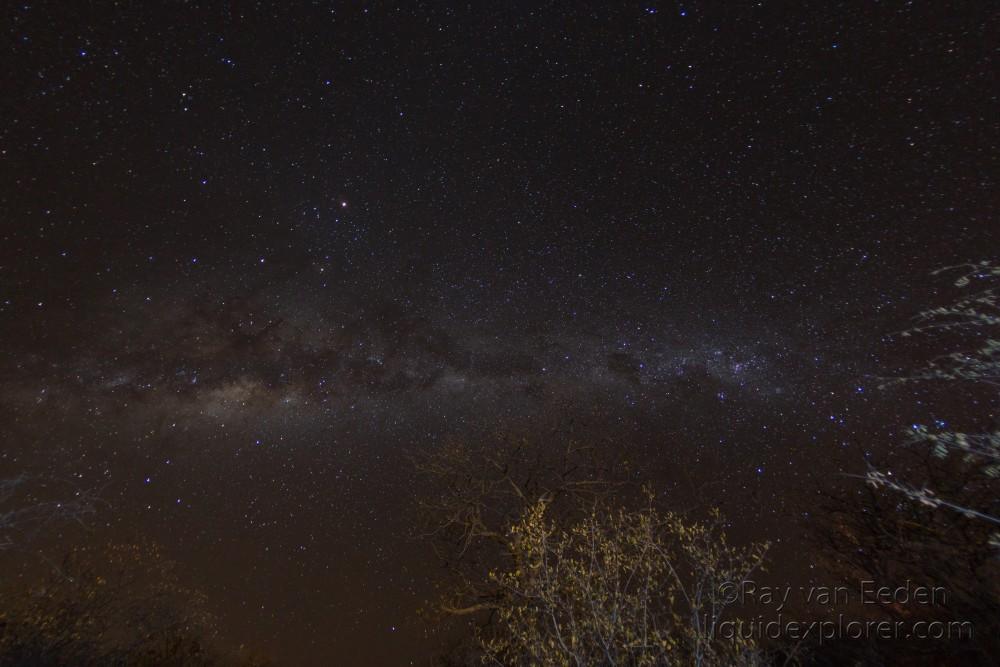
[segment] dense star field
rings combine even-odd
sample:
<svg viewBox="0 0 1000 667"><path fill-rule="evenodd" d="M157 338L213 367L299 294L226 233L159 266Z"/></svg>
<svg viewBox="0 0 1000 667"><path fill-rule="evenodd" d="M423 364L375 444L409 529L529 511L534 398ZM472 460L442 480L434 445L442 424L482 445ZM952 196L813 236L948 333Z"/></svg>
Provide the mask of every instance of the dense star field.
<svg viewBox="0 0 1000 667"><path fill-rule="evenodd" d="M802 542L817 486L884 454L911 420L941 419L918 388L879 389L877 377L905 369L912 353L887 337L952 285L932 270L997 255L995 17L985 3L623 3L589 2L405 3L22 3L4 7L0 153L0 476L37 475L97 491L102 503L85 527L60 523L30 547L153 539L210 601L226 638L295 664L405 664L432 656L443 634L418 617L435 563L408 532L425 484L414 475L412 455L454 439L487 443L499 433L557 440L567 434L624 452L670 504L722 506L736 535L761 535L794 560L779 569L810 576Z"/></svg>

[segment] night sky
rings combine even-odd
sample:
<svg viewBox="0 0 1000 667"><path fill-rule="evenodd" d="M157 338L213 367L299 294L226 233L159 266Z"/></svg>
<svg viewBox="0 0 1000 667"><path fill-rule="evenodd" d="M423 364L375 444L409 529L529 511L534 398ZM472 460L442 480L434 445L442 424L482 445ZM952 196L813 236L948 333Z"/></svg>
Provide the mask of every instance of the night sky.
<svg viewBox="0 0 1000 667"><path fill-rule="evenodd" d="M864 469L925 406L913 391L878 391L873 375L890 373L907 359L885 337L946 291L932 269L997 255L996 17L985 2L831 2L621 3L581 2L424 3L5 3L0 117L0 476L39 473L99 489L107 505L79 540L154 538L212 600L232 641L253 644L291 664L403 663L430 654L439 638L416 617L434 561L405 535L420 488L408 456L454 437L487 442L495 434L573 434L626 452L669 499L720 504L735 526L795 550L818 480Z"/></svg>

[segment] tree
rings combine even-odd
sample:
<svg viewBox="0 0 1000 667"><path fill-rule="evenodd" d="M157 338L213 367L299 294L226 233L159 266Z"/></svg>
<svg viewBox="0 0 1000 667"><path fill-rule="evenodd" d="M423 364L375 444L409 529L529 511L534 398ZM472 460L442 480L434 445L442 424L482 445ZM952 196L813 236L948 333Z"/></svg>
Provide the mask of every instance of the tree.
<svg viewBox="0 0 1000 667"><path fill-rule="evenodd" d="M726 542L722 518L714 511L706 523L688 522L676 514L657 512L650 493L643 494L628 481L632 475L619 447L588 445L556 429L533 437L496 438L479 447L455 440L415 459L415 466L424 479L422 537L429 540L444 567L443 595L435 610L435 621L447 618L471 619L477 645L458 644L465 665L474 656L494 664L516 665L609 664L752 664L759 656L751 642L715 639L717 625L728 605L722 595L724 582L743 582L763 561L765 544L737 550Z"/></svg>
<svg viewBox="0 0 1000 667"><path fill-rule="evenodd" d="M660 513L651 506L633 511L596 506L584 518L566 527L557 526L547 516L548 502L538 501L508 530L510 564L487 575L499 593L495 603L495 623L480 632L486 661L500 665L759 665L762 659L753 641L737 636L731 639L719 638L719 624L732 600L726 599L726 586L741 586L761 566L767 545L755 544L743 550L727 544L720 513L712 511L707 523L689 522L672 513Z"/></svg>
<svg viewBox="0 0 1000 667"><path fill-rule="evenodd" d="M883 603L864 605L851 612L876 620L904 621L910 628L915 622L971 623L972 634L932 641L870 642L827 642L812 649L816 664L991 664L1000 650L1000 560L991 544L992 524L955 513L951 508L912 501L908 496L885 492L880 486L864 485L830 494L813 515L819 519L812 532L822 568L850 590L858 590L860 581L872 581L881 586L897 587L908 584L939 587L943 592L941 603L932 605ZM938 458L929 448L906 448L892 457L892 469L901 476L919 478L958 505L984 507L995 501L995 492L986 483L992 481L980 468L956 457Z"/></svg>
<svg viewBox="0 0 1000 667"><path fill-rule="evenodd" d="M462 441L448 441L438 448L415 457L414 464L426 490L419 499L420 520L415 536L432 547L446 574L442 594L436 610L447 616L469 616L492 608L497 592L494 585L483 577L484 573L501 565L510 557L508 528L531 507L544 499L550 514L571 517L620 486L626 470L612 447L603 448L583 444L569 436L561 446L554 446L537 437L510 437L499 435L478 446Z"/></svg>
<svg viewBox="0 0 1000 667"><path fill-rule="evenodd" d="M940 382L985 387L996 397L996 388L1000 387L1000 297L996 285L1000 276L1000 266L984 260L977 264L967 264L939 269L935 274L958 271L954 286L964 289L977 282L990 285L961 297L947 305L924 310L916 316L914 325L899 334L904 338L928 337L960 348L934 357L925 365L909 373L889 379L883 385L922 382ZM995 418L986 431L972 432L916 423L910 427L908 440L911 445L928 447L938 459L957 457L965 464L979 468L985 476L979 483L989 488L984 505L972 506L940 494L933 486L901 478L883 470L872 469L867 472L867 481L872 487L892 490L928 507L948 509L969 518L1000 526L995 480L1000 476L1000 426ZM1000 536L994 535L994 545L1000 549Z"/></svg>
<svg viewBox="0 0 1000 667"><path fill-rule="evenodd" d="M154 665L193 666L234 664L238 661L214 649L214 618L207 612L204 596L182 585L171 562L153 545L113 545L100 548L80 548L69 553L57 567L29 587L9 580L0 592L0 665L44 667L62 665Z"/></svg>
<svg viewBox="0 0 1000 667"><path fill-rule="evenodd" d="M890 653L894 661L922 658L938 665L948 651L964 665L973 659L991 663L1000 650L1000 561L997 557L997 526L1000 522L1000 424L988 413L998 398L996 389L1000 384L1000 300L996 287L1000 266L985 262L943 268L935 273L958 272L952 284L962 291L977 283L989 285L963 295L943 306L926 309L916 316L912 325L894 337L914 344L909 354L929 353L928 362L883 379L882 388L920 385L924 388L951 387L946 399L958 407L955 420L931 419L909 426L903 445L865 473L866 487L831 494L818 514L823 518L815 534L831 571L841 576L847 586L856 588L859 581L868 580L892 587L910 582L943 588L948 603L927 606L884 604L866 607L868 611L897 621L969 622L974 630L972 640L903 643L844 647L840 650L865 651L865 662L883 661Z"/></svg>

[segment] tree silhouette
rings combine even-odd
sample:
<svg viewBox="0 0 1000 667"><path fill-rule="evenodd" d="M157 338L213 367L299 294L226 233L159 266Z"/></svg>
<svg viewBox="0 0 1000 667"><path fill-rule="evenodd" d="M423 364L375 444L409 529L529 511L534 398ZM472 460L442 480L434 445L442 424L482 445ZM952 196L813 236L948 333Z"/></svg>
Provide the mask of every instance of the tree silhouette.
<svg viewBox="0 0 1000 667"><path fill-rule="evenodd" d="M206 610L205 596L181 584L173 565L154 544L114 544L99 548L78 548L67 554L59 565L31 586L8 584L0 593L0 665L39 667L61 665L171 665L177 667L236 664L240 662L215 648L215 620Z"/></svg>

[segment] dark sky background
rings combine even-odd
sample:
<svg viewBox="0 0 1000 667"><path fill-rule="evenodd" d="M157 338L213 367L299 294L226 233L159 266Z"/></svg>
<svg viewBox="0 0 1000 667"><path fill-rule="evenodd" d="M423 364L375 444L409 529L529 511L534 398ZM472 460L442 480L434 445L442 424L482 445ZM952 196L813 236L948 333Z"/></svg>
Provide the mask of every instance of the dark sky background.
<svg viewBox="0 0 1000 667"><path fill-rule="evenodd" d="M817 479L858 470L913 416L933 417L915 394L878 392L871 377L901 362L883 337L943 293L935 267L997 255L996 19L986 2L621 2L456 3L26 2L4 3L0 158L0 476L30 471L100 488L109 505L86 540L156 538L222 612L226 633L294 664L403 663L431 652L436 634L414 618L433 560L403 537L420 491L406 453L495 430L538 434L574 422L577 434L631 451L665 494L721 504L735 524L793 549Z"/></svg>

